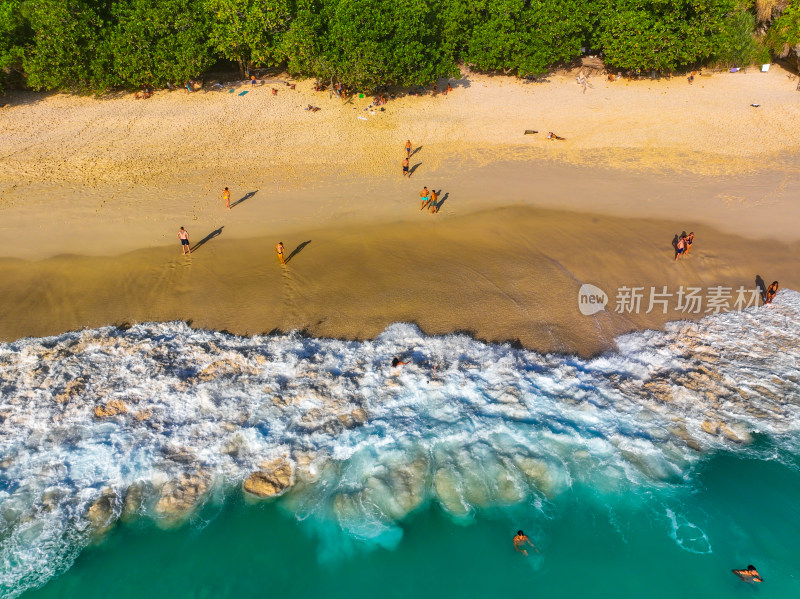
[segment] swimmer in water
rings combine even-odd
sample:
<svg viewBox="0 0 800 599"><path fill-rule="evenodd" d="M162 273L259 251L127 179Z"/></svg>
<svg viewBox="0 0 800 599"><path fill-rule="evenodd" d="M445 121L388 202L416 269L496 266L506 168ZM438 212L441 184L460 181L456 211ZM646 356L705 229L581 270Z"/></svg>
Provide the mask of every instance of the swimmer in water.
<svg viewBox="0 0 800 599"><path fill-rule="evenodd" d="M735 569L731 571L738 576L742 581L749 582L764 582L760 575L756 569L754 565L748 565L747 569L741 570L737 570Z"/></svg>
<svg viewBox="0 0 800 599"><path fill-rule="evenodd" d="M401 361L398 357L394 357L391 364L393 368L396 367L409 364L411 362L405 362Z"/></svg>
<svg viewBox="0 0 800 599"><path fill-rule="evenodd" d="M527 549L520 548L526 543L533 547L539 554L539 550L535 546L530 540L528 536L524 534L523 530L518 530L516 535L514 536L513 541L514 546L515 550L527 556L528 554Z"/></svg>

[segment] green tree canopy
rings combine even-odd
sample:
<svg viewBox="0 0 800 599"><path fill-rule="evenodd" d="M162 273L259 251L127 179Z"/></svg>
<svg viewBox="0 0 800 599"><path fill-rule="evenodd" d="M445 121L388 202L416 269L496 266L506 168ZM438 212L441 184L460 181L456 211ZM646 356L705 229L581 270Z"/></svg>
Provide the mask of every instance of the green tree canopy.
<svg viewBox="0 0 800 599"><path fill-rule="evenodd" d="M579 56L591 16L588 9L589 4L578 0L565 0L561 2L553 0L478 0L472 7L474 24L465 57L466 61L484 70L494 70L515 71L521 76L544 73L553 64Z"/></svg>
<svg viewBox="0 0 800 599"><path fill-rule="evenodd" d="M782 14L774 20L766 36L766 42L769 48L778 56L784 57L793 51L796 56L798 64L798 70L800 70L800 0L790 0Z"/></svg>
<svg viewBox="0 0 800 599"><path fill-rule="evenodd" d="M20 0L6 0L0 4L0 90L2 90L2 84L9 74L15 72L22 74L24 56L26 47L30 41L32 33L27 21L22 12Z"/></svg>
<svg viewBox="0 0 800 599"><path fill-rule="evenodd" d="M210 36L213 47L222 57L239 62L241 73L252 64L273 66L280 64L285 60L282 45L282 34L288 31L292 16L291 9L288 0L206 0L206 7L209 12L211 25Z"/></svg>
<svg viewBox="0 0 800 599"><path fill-rule="evenodd" d="M683 66L700 63L713 55L726 18L735 8L735 0L610 0L602 11L597 39L605 54L606 63L620 68L665 71L670 71Z"/></svg>
<svg viewBox="0 0 800 599"><path fill-rule="evenodd" d="M163 85L168 82L182 82L198 76L213 63L214 57L208 39L208 25L207 14L199 3L193 0L128 0L114 4L113 13L118 22L110 37L110 49L113 55L114 74L119 82L130 85L150 84Z"/></svg>
<svg viewBox="0 0 800 599"><path fill-rule="evenodd" d="M383 84L420 85L432 82L441 77L453 76L458 72L452 47L442 40L441 3L437 0L340 0L327 4L323 9L323 21L306 20L303 25L315 28L319 41L314 47L306 46L306 51L318 53L308 62L315 72L306 73L330 78L358 89L370 89ZM290 40L296 43L298 29Z"/></svg>
<svg viewBox="0 0 800 599"><path fill-rule="evenodd" d="M75 90L102 89L120 83L113 76L111 57L107 42L110 31L110 2L83 0L29 0L22 5L34 33L32 46L24 58L23 65L28 77L28 84L35 89L71 89Z"/></svg>

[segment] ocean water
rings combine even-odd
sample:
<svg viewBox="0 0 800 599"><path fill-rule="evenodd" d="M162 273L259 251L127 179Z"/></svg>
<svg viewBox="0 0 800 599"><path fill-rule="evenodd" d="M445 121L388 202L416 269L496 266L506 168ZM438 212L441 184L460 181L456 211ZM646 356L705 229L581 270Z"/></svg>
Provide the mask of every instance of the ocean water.
<svg viewBox="0 0 800 599"><path fill-rule="evenodd" d="M142 597L350 596L364 594L482 597L511 593L569 597L781 596L800 596L797 561L800 527L794 513L800 490L800 294L785 289L771 306L709 316L698 323L674 322L663 331L645 331L618 338L618 351L589 360L486 344L461 335L427 337L412 325L394 324L374 341L354 342L307 338L296 334L243 338L170 323L138 325L125 330L110 327L0 345L0 595L7 597ZM254 501L243 496L242 484L250 473L287 464L293 485L278 499ZM522 527L542 552L525 557L512 551L511 537ZM755 563L766 580L758 587L740 582L729 569ZM389 363L396 354L412 363L393 370Z"/></svg>

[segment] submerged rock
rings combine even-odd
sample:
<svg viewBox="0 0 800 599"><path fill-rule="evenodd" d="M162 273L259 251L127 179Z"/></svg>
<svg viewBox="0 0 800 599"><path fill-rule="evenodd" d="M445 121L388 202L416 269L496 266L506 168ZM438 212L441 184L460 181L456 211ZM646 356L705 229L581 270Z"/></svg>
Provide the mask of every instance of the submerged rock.
<svg viewBox="0 0 800 599"><path fill-rule="evenodd" d="M279 496L294 484L294 471L292 465L288 460L283 459L279 459L269 463L265 463L261 465L262 469L250 475L245 481L243 487L245 491L253 495L264 498Z"/></svg>
<svg viewBox="0 0 800 599"><path fill-rule="evenodd" d="M103 406L96 406L94 409L94 415L99 418L109 417L128 412L126 404L121 400L111 400Z"/></svg>
<svg viewBox="0 0 800 599"><path fill-rule="evenodd" d="M120 500L116 492L110 488L105 488L102 493L101 496L92 503L87 512L87 517L96 534L101 535L107 532L113 526L116 521L117 517L116 509Z"/></svg>
<svg viewBox="0 0 800 599"><path fill-rule="evenodd" d="M211 485L211 476L202 470L194 474L183 474L177 479L170 480L161 488L158 501L156 503L154 510L156 514L170 521L183 519L190 514L207 493Z"/></svg>

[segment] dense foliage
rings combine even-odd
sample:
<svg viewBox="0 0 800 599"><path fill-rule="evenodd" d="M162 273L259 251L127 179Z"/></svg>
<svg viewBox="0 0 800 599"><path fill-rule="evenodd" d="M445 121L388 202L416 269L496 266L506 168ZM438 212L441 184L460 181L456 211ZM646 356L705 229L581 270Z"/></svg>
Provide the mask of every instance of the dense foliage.
<svg viewBox="0 0 800 599"><path fill-rule="evenodd" d="M736 66L767 59L769 50L776 54L800 53L800 0L773 1L768 8L751 0L0 0L0 83L18 80L33 88L101 91L114 87L177 84L200 76L220 60L235 61L244 76L252 67L283 66L293 73L366 90L385 84L410 86L428 84L439 78L457 75L460 62L484 71L500 71L521 76L537 75L581 57L582 48L589 47L603 54L606 64L615 69L669 71L709 64Z"/></svg>

